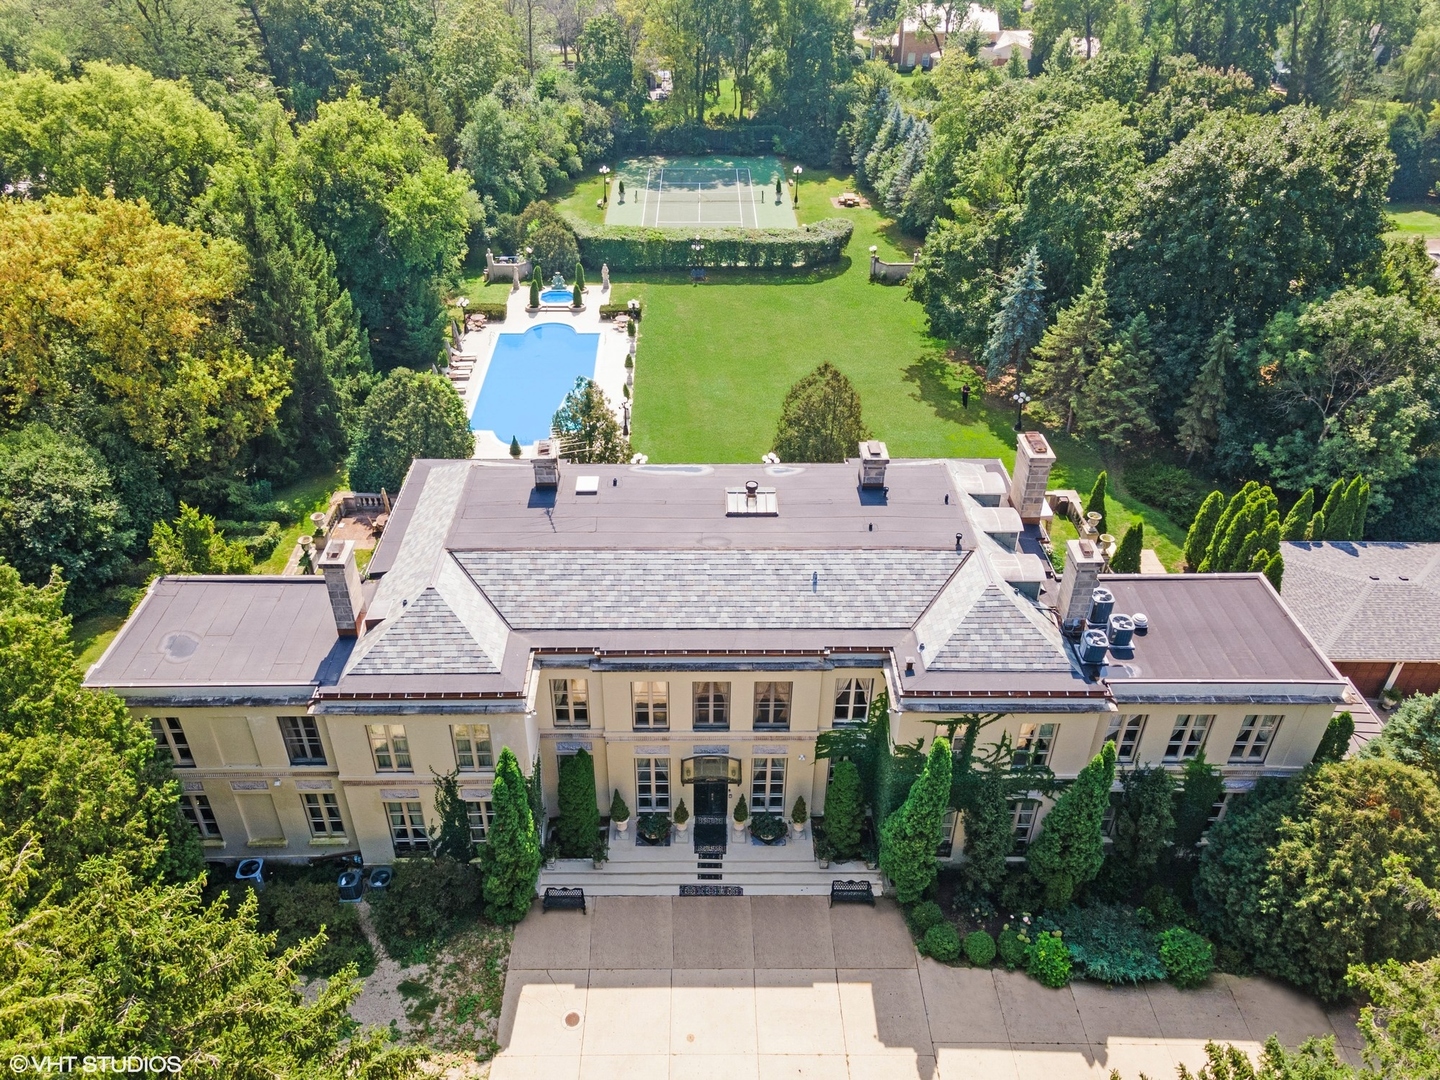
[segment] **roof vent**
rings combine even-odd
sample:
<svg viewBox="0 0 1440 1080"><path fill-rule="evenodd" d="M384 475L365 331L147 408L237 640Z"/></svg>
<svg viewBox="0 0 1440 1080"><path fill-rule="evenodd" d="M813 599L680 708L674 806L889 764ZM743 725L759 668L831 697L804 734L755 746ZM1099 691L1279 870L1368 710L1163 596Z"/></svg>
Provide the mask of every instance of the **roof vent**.
<svg viewBox="0 0 1440 1080"><path fill-rule="evenodd" d="M915 676L915 665L916 661L914 657L906 657L905 660L904 672L906 676Z"/></svg>
<svg viewBox="0 0 1440 1080"><path fill-rule="evenodd" d="M1131 618L1134 628L1135 634L1144 635L1148 630L1148 616L1142 612L1137 612L1132 614Z"/></svg>
<svg viewBox="0 0 1440 1080"><path fill-rule="evenodd" d="M575 491L576 495L593 495L598 494L600 478L598 476L590 475L588 476L577 476L576 480Z"/></svg>
<svg viewBox="0 0 1440 1080"><path fill-rule="evenodd" d="M727 516L778 516L778 502L775 488L764 488L754 481L748 481L743 488L727 488L726 512Z"/></svg>
<svg viewBox="0 0 1440 1080"><path fill-rule="evenodd" d="M884 443L876 439L859 442L860 474L859 480L861 488L883 488L885 484L886 467L889 463L888 450Z"/></svg>
<svg viewBox="0 0 1440 1080"><path fill-rule="evenodd" d="M532 462L534 471L534 483L537 488L557 488L559 483L559 445L553 440L542 440L537 443L536 454Z"/></svg>

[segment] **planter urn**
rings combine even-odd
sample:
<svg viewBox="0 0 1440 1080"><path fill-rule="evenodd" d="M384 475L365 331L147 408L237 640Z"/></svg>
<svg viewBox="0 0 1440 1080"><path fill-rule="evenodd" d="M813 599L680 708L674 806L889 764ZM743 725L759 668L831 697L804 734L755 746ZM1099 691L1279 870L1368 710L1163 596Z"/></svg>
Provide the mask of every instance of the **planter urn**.
<svg viewBox="0 0 1440 1080"><path fill-rule="evenodd" d="M801 837L803 836L805 827L803 823L792 823L792 827L796 836Z"/></svg>
<svg viewBox="0 0 1440 1080"><path fill-rule="evenodd" d="M624 820L618 820L614 822L615 827L617 834L625 834L627 831L629 823L629 819L628 818Z"/></svg>

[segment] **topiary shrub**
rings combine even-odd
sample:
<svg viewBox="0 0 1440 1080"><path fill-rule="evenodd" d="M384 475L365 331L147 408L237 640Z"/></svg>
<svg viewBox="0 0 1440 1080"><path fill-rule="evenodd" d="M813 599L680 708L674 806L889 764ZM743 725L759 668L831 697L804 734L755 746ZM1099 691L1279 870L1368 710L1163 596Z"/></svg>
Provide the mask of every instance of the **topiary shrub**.
<svg viewBox="0 0 1440 1080"><path fill-rule="evenodd" d="M989 933L983 930L977 930L967 935L964 940L964 952L969 962L978 967L988 966L995 958L997 951L996 943Z"/></svg>
<svg viewBox="0 0 1440 1080"><path fill-rule="evenodd" d="M584 858L590 856L599 826L599 813L597 805L594 762L589 752L582 748L573 755L560 758L558 775L558 795L559 813L557 828L562 858Z"/></svg>
<svg viewBox="0 0 1440 1080"><path fill-rule="evenodd" d="M1002 930L998 940L998 954L1005 967L1010 971L1025 965L1029 944L1027 936L1008 926Z"/></svg>
<svg viewBox="0 0 1440 1080"><path fill-rule="evenodd" d="M923 938L929 929L946 921L942 909L933 901L923 901L910 908L907 914L907 918L912 934L918 938Z"/></svg>
<svg viewBox="0 0 1440 1080"><path fill-rule="evenodd" d="M1203 936L1183 927L1174 927L1159 934L1159 955L1167 976L1174 985L1183 989L1194 988L1207 981L1215 967L1215 950L1211 942Z"/></svg>
<svg viewBox="0 0 1440 1080"><path fill-rule="evenodd" d="M961 942L956 928L948 921L929 927L922 940L921 947L923 953L940 962L949 963L955 961L960 956Z"/></svg>
<svg viewBox="0 0 1440 1080"><path fill-rule="evenodd" d="M393 880L385 890L368 894L372 923L376 933L389 955L403 965L423 962L431 956L462 917L473 912L480 898L481 875L473 864L446 860L416 859L397 862Z"/></svg>
<svg viewBox="0 0 1440 1080"><path fill-rule="evenodd" d="M1041 931L1029 949L1026 958L1026 969L1028 974L1047 987L1056 988L1062 987L1070 980L1072 972L1072 961L1068 948L1062 939L1061 931Z"/></svg>

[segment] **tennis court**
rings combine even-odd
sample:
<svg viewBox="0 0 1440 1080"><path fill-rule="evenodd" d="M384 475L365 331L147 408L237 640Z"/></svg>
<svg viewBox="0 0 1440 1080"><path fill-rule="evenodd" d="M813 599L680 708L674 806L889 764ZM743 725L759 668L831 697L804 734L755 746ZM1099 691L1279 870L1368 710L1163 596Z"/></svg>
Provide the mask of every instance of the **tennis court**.
<svg viewBox="0 0 1440 1080"><path fill-rule="evenodd" d="M776 196L775 181L782 177L782 165L776 157L742 158L707 157L703 158L647 158L630 160L616 168L606 220L607 224L640 225L665 228L686 229L730 226L795 228L797 224L788 184L782 183L782 194Z"/></svg>

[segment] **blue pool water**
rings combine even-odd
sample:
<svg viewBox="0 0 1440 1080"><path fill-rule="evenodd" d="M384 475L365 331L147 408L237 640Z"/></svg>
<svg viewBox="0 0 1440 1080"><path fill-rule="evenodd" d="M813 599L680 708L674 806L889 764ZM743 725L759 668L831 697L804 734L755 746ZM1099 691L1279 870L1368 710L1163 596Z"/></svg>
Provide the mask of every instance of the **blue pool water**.
<svg viewBox="0 0 1440 1080"><path fill-rule="evenodd" d="M523 333L500 333L471 418L471 430L492 430L504 443L516 436L523 445L548 437L553 415L579 376L594 378L600 335L596 333L578 333L565 323L546 323L533 326Z"/></svg>
<svg viewBox="0 0 1440 1080"><path fill-rule="evenodd" d="M560 303L569 304L573 301L573 292L569 289L562 289L550 288L545 290L541 294L541 299L543 303L550 304Z"/></svg>

